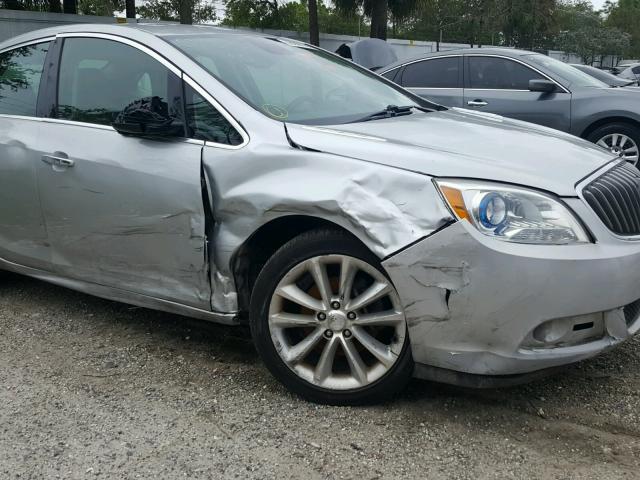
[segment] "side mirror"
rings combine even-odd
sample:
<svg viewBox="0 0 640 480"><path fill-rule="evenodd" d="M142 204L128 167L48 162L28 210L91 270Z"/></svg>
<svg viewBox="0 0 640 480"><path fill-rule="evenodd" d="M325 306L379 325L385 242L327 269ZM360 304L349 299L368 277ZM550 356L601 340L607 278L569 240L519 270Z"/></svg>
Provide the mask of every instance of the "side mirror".
<svg viewBox="0 0 640 480"><path fill-rule="evenodd" d="M169 113L169 109L167 103L162 101L160 97L155 96L140 99L133 102L123 109L116 117L112 125L115 130L124 135L157 138L168 138L183 137L185 133L184 125L176 116Z"/></svg>
<svg viewBox="0 0 640 480"><path fill-rule="evenodd" d="M529 80L529 90L533 92L552 93L556 91L557 87L555 83L549 80Z"/></svg>

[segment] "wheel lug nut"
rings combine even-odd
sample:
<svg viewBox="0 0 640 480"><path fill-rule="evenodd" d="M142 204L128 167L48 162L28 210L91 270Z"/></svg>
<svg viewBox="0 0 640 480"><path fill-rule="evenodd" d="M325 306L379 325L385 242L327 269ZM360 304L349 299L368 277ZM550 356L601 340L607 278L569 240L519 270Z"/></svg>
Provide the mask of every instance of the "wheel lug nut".
<svg viewBox="0 0 640 480"><path fill-rule="evenodd" d="M352 334L350 330L346 329L348 330L344 330L343 335L346 338L350 338Z"/></svg>
<svg viewBox="0 0 640 480"><path fill-rule="evenodd" d="M319 312L317 315L317 319L321 321L324 321L326 318L326 314L323 312Z"/></svg>
<svg viewBox="0 0 640 480"><path fill-rule="evenodd" d="M348 311L347 318L350 320L354 320L356 317L356 313L352 311L350 311L349 313Z"/></svg>
<svg viewBox="0 0 640 480"><path fill-rule="evenodd" d="M325 337L330 338L333 336L333 331L328 329L324 332Z"/></svg>
<svg viewBox="0 0 640 480"><path fill-rule="evenodd" d="M332 302L331 305L332 309L336 310L340 308L340 303L336 301Z"/></svg>

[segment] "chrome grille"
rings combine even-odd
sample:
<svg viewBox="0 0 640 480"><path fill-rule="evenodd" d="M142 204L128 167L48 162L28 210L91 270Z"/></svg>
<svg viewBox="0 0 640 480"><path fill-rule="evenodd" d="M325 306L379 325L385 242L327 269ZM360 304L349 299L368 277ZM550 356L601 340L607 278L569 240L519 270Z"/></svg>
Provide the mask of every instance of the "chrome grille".
<svg viewBox="0 0 640 480"><path fill-rule="evenodd" d="M598 216L612 232L625 236L640 235L640 171L628 163L624 162L609 170L586 186L582 192L585 199Z"/></svg>

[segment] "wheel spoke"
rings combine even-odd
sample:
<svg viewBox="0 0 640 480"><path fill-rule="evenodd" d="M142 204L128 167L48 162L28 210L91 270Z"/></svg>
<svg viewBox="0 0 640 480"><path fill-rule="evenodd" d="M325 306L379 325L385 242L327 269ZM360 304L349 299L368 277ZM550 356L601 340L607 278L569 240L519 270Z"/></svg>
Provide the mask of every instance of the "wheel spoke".
<svg viewBox="0 0 640 480"><path fill-rule="evenodd" d="M619 143L619 147L622 149L624 149L624 145L626 144L629 139L627 136L623 135L622 134Z"/></svg>
<svg viewBox="0 0 640 480"><path fill-rule="evenodd" d="M394 363L396 358L386 345L376 339L367 332L361 327L354 326L352 329L353 334L362 345L377 359L386 367L388 368Z"/></svg>
<svg viewBox="0 0 640 480"><path fill-rule="evenodd" d="M323 310L323 306L321 301L304 292L294 284L290 284L278 288L275 293L280 296L308 309L316 311Z"/></svg>
<svg viewBox="0 0 640 480"><path fill-rule="evenodd" d="M356 298L348 303L346 309L354 311L363 308L387 294L390 290L389 284L382 282L375 282L366 290Z"/></svg>
<svg viewBox="0 0 640 480"><path fill-rule="evenodd" d="M349 257L343 257L341 264L341 268L339 284L339 296L342 302L346 304L351 298L351 291L353 286L353 282L356 274L357 273L357 269Z"/></svg>
<svg viewBox="0 0 640 480"><path fill-rule="evenodd" d="M347 339L342 339L342 346L351 370L353 377L357 380L359 384L365 384L367 381L367 369L360 355L352 341Z"/></svg>
<svg viewBox="0 0 640 480"><path fill-rule="evenodd" d="M617 134L613 134L612 137L611 143L612 147L618 146L618 141L619 135Z"/></svg>
<svg viewBox="0 0 640 480"><path fill-rule="evenodd" d="M338 337L334 336L328 341L323 349L322 353L314 372L314 377L315 381L321 384L323 382L331 375L336 351L339 343Z"/></svg>
<svg viewBox="0 0 640 480"><path fill-rule="evenodd" d="M380 313L365 314L360 316L355 320L353 322L354 325L369 326L391 326L404 321L404 316L401 312L391 311L378 312Z"/></svg>
<svg viewBox="0 0 640 480"><path fill-rule="evenodd" d="M298 363L303 360L322 338L323 332L323 328L316 328L314 331L298 343L289 349L286 353L286 361L289 363Z"/></svg>
<svg viewBox="0 0 640 480"><path fill-rule="evenodd" d="M322 263L318 257L316 257L310 260L310 266L309 271L312 276L321 296L324 309L329 309L332 295L332 292L327 273L326 266Z"/></svg>
<svg viewBox="0 0 640 480"><path fill-rule="evenodd" d="M605 142L605 138L601 138L596 144L602 147L607 149L612 148Z"/></svg>
<svg viewBox="0 0 640 480"><path fill-rule="evenodd" d="M314 316L310 315L295 314L283 312L270 315L270 322L272 326L280 328L286 328L318 326L318 321Z"/></svg>

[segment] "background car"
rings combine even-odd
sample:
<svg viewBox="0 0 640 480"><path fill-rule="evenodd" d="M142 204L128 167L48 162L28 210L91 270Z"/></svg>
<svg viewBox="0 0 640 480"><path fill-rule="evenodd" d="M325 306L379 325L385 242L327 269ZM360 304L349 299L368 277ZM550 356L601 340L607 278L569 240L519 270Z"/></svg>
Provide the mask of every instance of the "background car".
<svg viewBox="0 0 640 480"><path fill-rule="evenodd" d="M624 60L620 62L617 66L613 67L614 74L618 74L625 70L631 66L635 65L640 64L639 60L631 59L627 59L629 60Z"/></svg>
<svg viewBox="0 0 640 480"><path fill-rule="evenodd" d="M612 87L623 87L637 85L638 81L621 78L606 71L592 66L579 64L570 64L575 68L603 82Z"/></svg>
<svg viewBox="0 0 640 480"><path fill-rule="evenodd" d="M635 81L640 81L640 63L636 63L628 66L619 73L618 77L623 79L627 79Z"/></svg>
<svg viewBox="0 0 640 480"><path fill-rule="evenodd" d="M542 125L567 132L594 142L633 164L637 164L640 141L640 94L630 89L613 88L567 64L544 55L521 50L484 48L449 51L429 54L392 64L380 70L382 75L423 97L447 106L464 108L493 113Z"/></svg>

